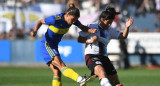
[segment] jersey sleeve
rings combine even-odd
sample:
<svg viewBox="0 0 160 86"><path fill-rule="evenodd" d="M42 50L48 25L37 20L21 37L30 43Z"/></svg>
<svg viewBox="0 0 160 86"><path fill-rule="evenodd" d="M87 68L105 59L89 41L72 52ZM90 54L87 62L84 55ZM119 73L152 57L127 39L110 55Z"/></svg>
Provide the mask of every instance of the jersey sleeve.
<svg viewBox="0 0 160 86"><path fill-rule="evenodd" d="M111 29L111 27L109 33L110 33L111 39L118 39L119 35L123 32L121 32L115 29Z"/></svg>
<svg viewBox="0 0 160 86"><path fill-rule="evenodd" d="M50 25L54 25L55 21L55 16L51 16L49 17L48 17L44 19L45 23L45 24Z"/></svg>
<svg viewBox="0 0 160 86"><path fill-rule="evenodd" d="M74 24L74 25L78 26L82 24L81 23L78 19Z"/></svg>
<svg viewBox="0 0 160 86"><path fill-rule="evenodd" d="M81 31L79 32L79 36L86 37L90 35L90 33Z"/></svg>
<svg viewBox="0 0 160 86"><path fill-rule="evenodd" d="M100 37L99 35L98 40L99 41L105 45L106 46L108 44L109 40L103 37Z"/></svg>

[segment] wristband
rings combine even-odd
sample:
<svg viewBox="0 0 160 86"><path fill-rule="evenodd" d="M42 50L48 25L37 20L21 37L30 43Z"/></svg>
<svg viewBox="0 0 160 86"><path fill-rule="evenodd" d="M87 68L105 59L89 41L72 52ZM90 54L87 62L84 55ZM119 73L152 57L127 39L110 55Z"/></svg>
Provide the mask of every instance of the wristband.
<svg viewBox="0 0 160 86"><path fill-rule="evenodd" d="M91 39L88 39L87 42L90 43L91 43Z"/></svg>

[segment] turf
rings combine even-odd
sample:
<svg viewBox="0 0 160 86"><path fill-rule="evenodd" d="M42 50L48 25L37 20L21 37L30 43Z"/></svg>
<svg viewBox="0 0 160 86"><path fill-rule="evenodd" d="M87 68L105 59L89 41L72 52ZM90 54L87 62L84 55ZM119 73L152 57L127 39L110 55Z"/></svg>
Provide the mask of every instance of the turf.
<svg viewBox="0 0 160 86"><path fill-rule="evenodd" d="M19 67L0 67L0 86L51 86L52 80L52 71L48 68L37 68ZM149 70L145 68L134 68L130 69L124 70L121 69L117 70L118 72L119 77L122 84L124 84L124 86L160 86L159 84L160 78L160 69L153 70ZM89 70L85 67L74 67L73 69L81 75L88 75L90 74ZM62 77L62 80L63 86L80 86L75 82L65 77ZM95 78L97 79L87 84L87 86L100 86L99 83L98 78Z"/></svg>

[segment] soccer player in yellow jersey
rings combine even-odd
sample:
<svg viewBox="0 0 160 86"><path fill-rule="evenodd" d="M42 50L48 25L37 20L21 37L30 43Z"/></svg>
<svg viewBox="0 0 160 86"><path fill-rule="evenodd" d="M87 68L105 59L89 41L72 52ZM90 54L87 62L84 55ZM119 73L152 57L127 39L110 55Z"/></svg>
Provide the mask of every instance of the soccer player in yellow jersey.
<svg viewBox="0 0 160 86"><path fill-rule="evenodd" d="M80 15L79 9L75 8L74 4L71 4L69 9L68 9L66 13L63 13L51 16L44 19L39 20L35 27L35 29L29 34L34 37L36 35L37 31L42 24L46 24L49 25L47 31L44 36L41 42L41 47L40 51L42 56L47 64L52 69L53 73L54 73L52 86L62 86L61 79L61 73L65 76L72 79L80 84L80 86L85 86L86 83L91 80L95 78L97 76L93 76L83 77L76 73L75 71L68 67L67 68L65 64L62 60L59 53L58 49L58 45L62 38L64 34L68 32L70 26L73 24L80 28L83 31L91 33L95 33L96 29L89 28L81 24L79 20L77 19L81 16Z"/></svg>

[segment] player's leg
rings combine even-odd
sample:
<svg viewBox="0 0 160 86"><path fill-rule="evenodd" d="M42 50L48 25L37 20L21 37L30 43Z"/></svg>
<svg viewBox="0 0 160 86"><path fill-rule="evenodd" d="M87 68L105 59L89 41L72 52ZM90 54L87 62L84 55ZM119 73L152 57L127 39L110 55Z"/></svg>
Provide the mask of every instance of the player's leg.
<svg viewBox="0 0 160 86"><path fill-rule="evenodd" d="M79 76L79 75L70 68L66 67L66 66L62 60L61 61L60 55L58 49L58 45L57 44L53 45L55 44L51 44L47 42L45 42L45 44L43 46L45 45L45 48L43 51L41 49L42 53L47 55L48 56L44 58L47 63L48 60L48 63L53 65L57 67L61 72L64 76L68 77L76 81L77 81L77 80ZM44 50L46 51L45 53Z"/></svg>
<svg viewBox="0 0 160 86"><path fill-rule="evenodd" d="M106 72L107 77L112 85L112 86L116 86L116 85L120 84L120 82L118 78L117 72L113 65L109 59L108 57L102 56L104 57L100 58L103 64L104 68Z"/></svg>
<svg viewBox="0 0 160 86"><path fill-rule="evenodd" d="M61 73L65 76L72 79L73 80L81 84L79 85L82 86L83 86L89 81L93 78L97 77L96 76L84 77L81 76L72 69L68 67L66 67L66 66L62 60L61 60L60 56L56 56L55 56L53 61L52 59L52 64L57 67L58 67L59 70L60 68Z"/></svg>
<svg viewBox="0 0 160 86"><path fill-rule="evenodd" d="M41 42L41 45L40 52L47 65L50 67L53 72L53 75L52 86L61 86L61 74L60 70L51 64L53 57L54 59L55 53L53 49L55 48L51 48L47 42L43 43L45 42Z"/></svg>
<svg viewBox="0 0 160 86"><path fill-rule="evenodd" d="M116 86L116 85L120 84L120 82L118 78L118 75L116 74L112 75L109 75L107 76L110 81L112 85L112 86Z"/></svg>
<svg viewBox="0 0 160 86"><path fill-rule="evenodd" d="M97 65L94 69L95 76L96 74L99 78L100 84L102 86L111 86L110 82L106 76L105 70L104 69L101 65Z"/></svg>
<svg viewBox="0 0 160 86"><path fill-rule="evenodd" d="M106 74L104 68L100 65L96 65L98 66L95 66L94 70L95 76L96 74L99 78L99 80L106 77Z"/></svg>
<svg viewBox="0 0 160 86"><path fill-rule="evenodd" d="M101 62L98 56L99 55L88 54L85 56L86 62L86 64L91 71L92 76L94 74L98 76L100 81L101 86L111 86L111 85L107 77L106 78L106 74Z"/></svg>
<svg viewBox="0 0 160 86"><path fill-rule="evenodd" d="M58 68L64 76L65 76L74 80L74 81L78 81L77 80L79 76L79 74L78 74L73 70L71 68L67 67L66 66L62 60L61 60L60 56L56 56L55 56L53 61L52 59L52 64L57 67L58 67Z"/></svg>
<svg viewBox="0 0 160 86"><path fill-rule="evenodd" d="M94 78L93 76L87 77L82 77L77 73L73 70L71 68L67 67L66 66L62 60L61 61L60 55L58 49L58 45L51 45L47 42L43 43L42 43L41 49L40 52L41 50L41 55L43 56L45 61L47 64L51 64L55 66L60 70L63 75L67 77L72 79L73 80L78 82L79 84L80 82L80 86L84 86L86 82L87 82L93 78Z"/></svg>
<svg viewBox="0 0 160 86"><path fill-rule="evenodd" d="M61 73L59 69L51 64L50 63L50 67L53 72L53 75L52 86L62 86L61 79Z"/></svg>
<svg viewBox="0 0 160 86"><path fill-rule="evenodd" d="M121 85L117 74L115 74L107 76L111 82L113 86L123 86L122 83Z"/></svg>

